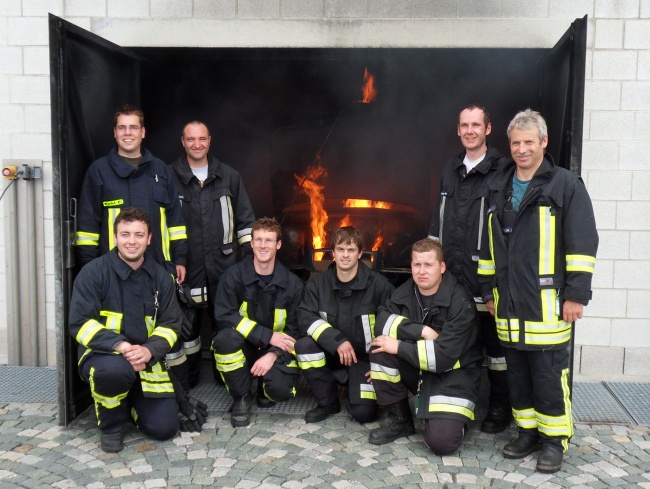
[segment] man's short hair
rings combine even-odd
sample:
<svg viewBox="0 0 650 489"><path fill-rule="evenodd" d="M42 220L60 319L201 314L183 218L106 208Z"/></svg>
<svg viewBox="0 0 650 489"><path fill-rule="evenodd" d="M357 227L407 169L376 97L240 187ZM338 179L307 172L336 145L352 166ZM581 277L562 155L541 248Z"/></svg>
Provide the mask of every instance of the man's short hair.
<svg viewBox="0 0 650 489"><path fill-rule="evenodd" d="M276 220L275 218L262 217L257 220L253 225L251 234L252 236L256 233L254 232L260 230L268 231L276 233L276 239L281 242L282 236L282 232L280 224Z"/></svg>
<svg viewBox="0 0 650 489"><path fill-rule="evenodd" d="M193 119L189 121L183 126L181 137L182 136L184 139L184 132L186 127L190 125L203 125L205 126L208 133L208 136L210 136L210 131L206 123L201 120L197 119Z"/></svg>
<svg viewBox="0 0 650 489"><path fill-rule="evenodd" d="M134 115L138 116L139 120L141 126L144 127L144 116L143 112L139 107L128 104L124 104L116 109L114 117L114 127L117 127L117 120L120 115Z"/></svg>
<svg viewBox="0 0 650 489"><path fill-rule="evenodd" d="M121 210L114 222L114 234L117 234L117 228L119 223L124 222L130 223L132 222L139 221L144 222L147 226L148 232L151 233L151 229L150 220L148 214L144 211L140 209L133 207L128 207Z"/></svg>
<svg viewBox="0 0 650 489"><path fill-rule="evenodd" d="M487 126L490 122L490 115L488 111L485 107L478 104L472 103L471 103L462 108L460 112L459 113L459 119L460 117L460 113L461 113L465 110L469 110L469 111L477 109L483 111L484 115L483 120L484 118L484 124L487 128Z"/></svg>
<svg viewBox="0 0 650 489"><path fill-rule="evenodd" d="M334 249L336 245L341 244L347 244L351 243L357 246L359 251L363 251L363 239L360 232L356 228L352 226L345 226L340 228L336 231L332 237L331 242L331 248Z"/></svg>
<svg viewBox="0 0 650 489"><path fill-rule="evenodd" d="M545 120L540 113L529 108L516 114L509 124L507 130L508 139L510 140L510 134L513 129L526 130L535 129L535 127L538 131L540 142L546 137L548 136L547 125Z"/></svg>
<svg viewBox="0 0 650 489"><path fill-rule="evenodd" d="M421 253L433 251L436 252L436 257L440 263L444 262L444 252L442 246L438 240L434 240L429 238L424 238L414 243L412 247L412 253L416 252Z"/></svg>

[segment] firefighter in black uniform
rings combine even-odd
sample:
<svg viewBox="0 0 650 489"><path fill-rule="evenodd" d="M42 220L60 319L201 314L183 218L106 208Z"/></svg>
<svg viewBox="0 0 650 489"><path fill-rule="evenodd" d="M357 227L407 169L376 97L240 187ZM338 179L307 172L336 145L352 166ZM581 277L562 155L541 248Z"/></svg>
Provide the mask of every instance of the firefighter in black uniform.
<svg viewBox="0 0 650 489"><path fill-rule="evenodd" d="M101 449L107 452L117 452L123 449L123 427L131 417L141 431L158 440L171 439L179 429L178 408L173 387L168 372L161 362L166 354L175 343L181 328L182 314L176 300L176 290L171 276L145 252L152 238L147 214L136 208L125 208L116 218L114 224L114 237L116 248L85 266L75 280L70 307L70 333L79 344L79 373L90 385L101 435Z"/></svg>
<svg viewBox="0 0 650 489"><path fill-rule="evenodd" d="M296 309L301 299L303 288L303 282L276 259L276 254L281 246L281 228L275 219L261 218L255 222L252 228L252 243L253 255L232 266L223 274L217 288L214 312L218 327L212 342L216 366L229 392L234 398L231 421L233 427L247 426L250 422L252 377L258 377L257 406L264 408L272 407L275 402L283 401L295 396L295 384L300 376L294 350L298 329L296 319Z"/></svg>
<svg viewBox="0 0 650 489"><path fill-rule="evenodd" d="M381 445L415 433L408 397L409 390L416 395L416 415L425 420L424 440L435 454L444 455L452 453L458 449L467 430L467 425L474 417L479 395L483 356L477 340L478 326L473 298L451 273L445 273L444 255L440 242L427 238L414 243L412 250L412 277L395 291L386 307L380 308L375 327L375 336L371 344L371 378L376 391L378 404L387 406L389 415L369 435L370 443Z"/></svg>
<svg viewBox="0 0 650 489"><path fill-rule="evenodd" d="M94 258L102 255L114 248L113 222L124 207L135 207L147 212L151 223L152 239L147 254L176 276L179 283L184 282L187 251L187 234L177 193L169 167L141 146L145 136L144 115L140 109L129 105L125 105L117 109L114 119L114 136L117 147L112 149L108 155L93 162L86 173L80 195L78 213L78 230L76 234L76 248L79 265L84 266ZM167 356L168 364L187 388L187 365L180 341Z"/></svg>
<svg viewBox="0 0 650 489"><path fill-rule="evenodd" d="M471 103L459 112L458 132L464 151L448 161L443 170L440 182L440 196L437 207L434 211L428 236L440 241L444 249L447 268L470 292L480 302L482 295L477 273L477 268L482 242L483 223L487 208L488 180L496 171L503 158L497 150L488 146L486 138L491 132L489 112L483 107ZM512 417L507 386L507 366L502 348L497 337L495 323L484 304L479 302L479 338L487 353L487 371L490 388L488 413L481 425L481 432L498 433L507 429Z"/></svg>
<svg viewBox="0 0 650 489"><path fill-rule="evenodd" d="M573 322L582 317L584 307L591 298L591 283L596 257L598 236L591 202L584 185L578 176L567 170L555 166L544 154L548 141L546 122L538 112L528 109L517 114L509 124L508 134L513 162L500 168L490 183L489 208L479 270L484 289L483 295L496 320L497 332L507 358L510 395L514 417L519 430L518 438L502 449L507 458L521 458L541 448L536 470L549 473L559 471L573 430L570 396L568 383L570 354L568 350Z"/></svg>
<svg viewBox="0 0 650 489"><path fill-rule="evenodd" d="M394 289L385 277L371 270L361 260L364 239L355 227L341 227L332 237L331 244L334 261L326 271L316 276L306 285L304 297L298 308L298 322L302 336L296 343L296 352L299 365L310 386L318 406L307 412L304 420L309 423L318 422L340 411L337 383L347 384L346 410L358 423L366 423L375 419L377 410L376 397L373 386L369 381L370 366L368 354L378 307L387 301Z"/></svg>
<svg viewBox="0 0 650 489"><path fill-rule="evenodd" d="M201 369L201 322L204 310L208 310L212 322L214 306L213 301L219 279L224 271L239 260L243 249L250 251L251 229L254 219L253 210L239 173L229 166L224 164L208 153L210 147L211 137L207 127L202 121L194 120L184 125L181 141L186 153L171 164L172 172L181 203L183 215L187 227L188 247L187 273L184 285L189 292L186 304L181 304L184 313L192 326L192 333L183 338L183 350L189 365L188 387L193 387L198 383Z"/></svg>

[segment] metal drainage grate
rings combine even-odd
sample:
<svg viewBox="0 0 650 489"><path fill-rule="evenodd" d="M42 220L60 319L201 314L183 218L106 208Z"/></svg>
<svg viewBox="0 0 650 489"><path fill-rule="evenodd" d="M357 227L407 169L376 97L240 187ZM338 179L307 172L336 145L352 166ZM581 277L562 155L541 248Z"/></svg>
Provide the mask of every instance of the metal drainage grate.
<svg viewBox="0 0 650 489"><path fill-rule="evenodd" d="M645 383L609 382L604 382L605 385L619 401L635 422L637 424L643 426L650 426L650 405L647 403L650 398L650 384Z"/></svg>
<svg viewBox="0 0 650 489"><path fill-rule="evenodd" d="M616 399L602 383L574 383L572 400L573 410L573 416L576 421L587 423L610 423L633 424L633 420L628 416Z"/></svg>
<svg viewBox="0 0 650 489"><path fill-rule="evenodd" d="M58 403L57 372L55 368L50 367L0 366L0 402L39 403Z"/></svg>

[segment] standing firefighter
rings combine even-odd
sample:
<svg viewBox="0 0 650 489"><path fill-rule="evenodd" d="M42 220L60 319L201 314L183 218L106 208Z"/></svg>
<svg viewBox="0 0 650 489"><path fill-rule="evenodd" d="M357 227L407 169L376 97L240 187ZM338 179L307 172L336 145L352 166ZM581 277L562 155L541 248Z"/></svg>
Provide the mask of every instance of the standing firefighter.
<svg viewBox="0 0 650 489"><path fill-rule="evenodd" d="M507 127L513 163L501 167L490 184L490 200L479 269L482 278L484 299L495 317L498 336L504 348L508 365L508 376L513 414L519 430L518 438L504 447L503 452L507 458L522 458L541 448L536 470L543 472L559 471L573 430L570 396L568 382L572 322L582 317L584 307L591 298L591 281L595 264L598 238L592 205L582 180L570 171L555 166L545 155L548 139L546 122L538 112L528 109L517 114Z"/></svg>

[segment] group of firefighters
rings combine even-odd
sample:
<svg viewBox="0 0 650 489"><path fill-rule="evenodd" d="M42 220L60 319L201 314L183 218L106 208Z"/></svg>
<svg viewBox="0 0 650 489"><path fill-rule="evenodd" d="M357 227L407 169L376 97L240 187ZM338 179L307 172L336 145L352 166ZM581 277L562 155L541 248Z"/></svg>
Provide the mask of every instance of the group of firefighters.
<svg viewBox="0 0 650 489"><path fill-rule="evenodd" d="M275 258L282 244L281 226L271 217L256 220L239 173L210 155L211 136L205 123L194 119L183 127L181 139L185 154L168 166L141 146L145 133L143 112L133 106L119 107L114 120L115 149L89 166L80 195L76 247L81 270L75 280L70 308L70 333L79 344L79 374L90 385L101 435L99 444L106 453L122 451L125 425L129 422L154 439L167 440L180 430L199 431L208 414L206 405L188 394L201 374L201 326L207 316L211 322L215 380L224 384L233 399L230 421L233 427L249 426L253 398L262 410L293 397L301 373L309 384L317 405L305 414L306 423L320 422L344 408L359 423L379 422L369 433L369 443L381 445L415 433L413 415L424 420L424 441L436 455L456 452L476 414L485 357L490 388L488 412L480 427L486 433L504 432L514 416L519 436L502 448L505 458L522 458L541 449L536 468L543 473L560 471L573 429L568 379L572 322L580 318L589 300L598 239L591 201L579 176L555 165L545 150L549 140L543 116L529 109L516 114L507 128L512 158L503 157L486 143L492 128L487 109L470 104L460 111L457 128L463 151L448 161L441 176L440 194L427 237L412 244L411 277L397 288L363 261L364 242L357 228L340 227L331 238L332 265L304 282ZM483 304L488 313L477 313L477 304Z"/></svg>

